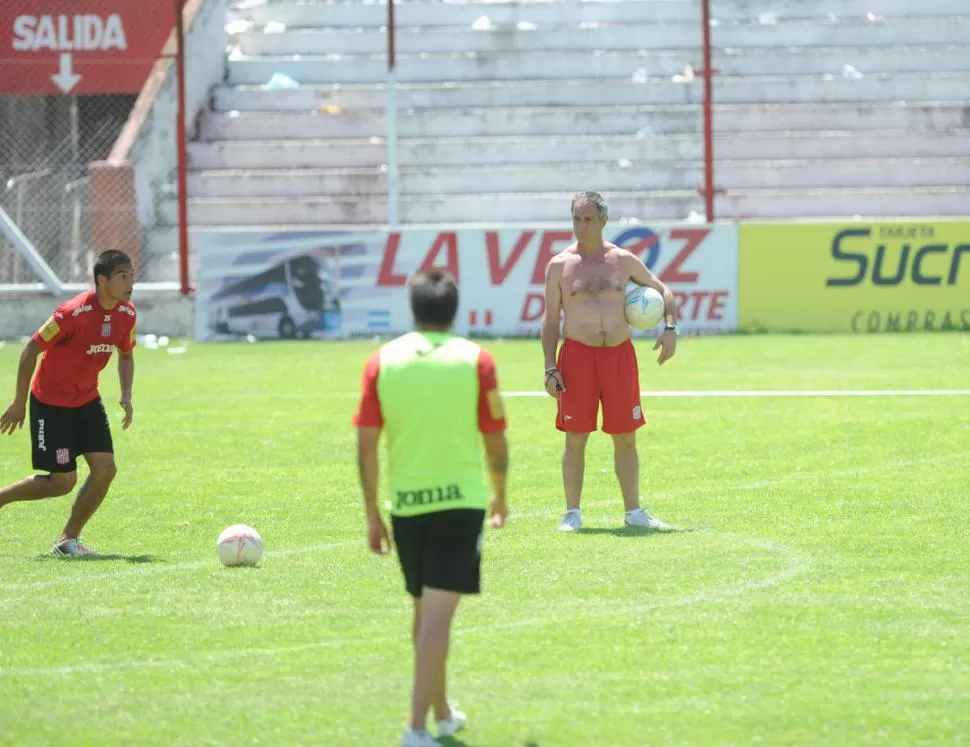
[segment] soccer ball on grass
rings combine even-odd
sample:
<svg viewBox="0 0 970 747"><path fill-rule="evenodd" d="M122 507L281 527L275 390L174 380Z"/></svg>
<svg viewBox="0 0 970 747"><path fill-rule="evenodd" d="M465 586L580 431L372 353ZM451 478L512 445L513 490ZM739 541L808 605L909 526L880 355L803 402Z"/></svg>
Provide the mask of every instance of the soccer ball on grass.
<svg viewBox="0 0 970 747"><path fill-rule="evenodd" d="M255 566L260 560L263 550L263 542L258 532L252 527L241 524L237 524L228 527L221 532L217 540L217 550L220 561L226 566Z"/></svg>

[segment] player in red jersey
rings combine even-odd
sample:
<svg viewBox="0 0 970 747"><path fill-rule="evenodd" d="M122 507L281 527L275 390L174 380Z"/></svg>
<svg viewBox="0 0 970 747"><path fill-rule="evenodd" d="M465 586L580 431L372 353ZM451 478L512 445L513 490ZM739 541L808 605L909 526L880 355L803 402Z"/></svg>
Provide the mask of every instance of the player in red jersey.
<svg viewBox="0 0 970 747"><path fill-rule="evenodd" d="M106 366L115 348L119 352L120 404L124 410L123 429L129 428L133 417L131 398L134 369L133 351L136 338L136 312L131 300L134 278L132 260L122 251L111 250L100 253L94 266L95 290L83 292L59 306L25 346L20 358L15 398L0 418L0 433L11 434L24 425L29 394L33 468L48 473L32 475L0 490L0 508L14 502L37 500L66 495L76 486L77 455L83 456L91 471L77 495L68 523L52 548L54 556L96 556L79 541L80 532L103 501L116 474L112 436L98 388L99 372ZM35 376L36 360L43 353Z"/></svg>

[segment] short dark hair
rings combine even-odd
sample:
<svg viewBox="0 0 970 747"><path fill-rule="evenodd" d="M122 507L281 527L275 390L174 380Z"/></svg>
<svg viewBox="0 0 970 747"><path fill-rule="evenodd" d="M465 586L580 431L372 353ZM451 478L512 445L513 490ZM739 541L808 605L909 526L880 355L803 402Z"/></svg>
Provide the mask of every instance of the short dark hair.
<svg viewBox="0 0 970 747"><path fill-rule="evenodd" d="M440 327L445 328L452 326L458 307L458 289L455 280L448 272L440 270L431 270L417 273L410 281L410 304L416 325Z"/></svg>
<svg viewBox="0 0 970 747"><path fill-rule="evenodd" d="M98 255L94 264L93 270L95 286L97 286L97 279L100 275L107 280L118 269L127 265L133 267L133 263L129 255L119 250L106 250Z"/></svg>

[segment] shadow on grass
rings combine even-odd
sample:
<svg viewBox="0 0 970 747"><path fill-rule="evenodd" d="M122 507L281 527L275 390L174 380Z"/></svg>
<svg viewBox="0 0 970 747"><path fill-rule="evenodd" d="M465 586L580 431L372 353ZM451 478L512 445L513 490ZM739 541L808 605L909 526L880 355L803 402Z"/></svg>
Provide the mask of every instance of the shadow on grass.
<svg viewBox="0 0 970 747"><path fill-rule="evenodd" d="M670 528L663 530L656 530L643 527L624 526L622 527L583 527L573 532L574 534L585 535L601 535L606 534L618 537L644 537L661 538L661 537L694 532L700 530L692 528Z"/></svg>
<svg viewBox="0 0 970 747"><path fill-rule="evenodd" d="M443 737L438 740L443 747L476 747L475 743L466 742L455 737ZM530 741L528 742L523 742L521 747L542 747L538 742Z"/></svg>
<svg viewBox="0 0 970 747"><path fill-rule="evenodd" d="M49 554L37 555L35 560L42 561L61 561L84 562L91 562L95 563L113 561L121 561L133 564L143 564L160 562L160 559L152 555L133 555L111 554L100 554L96 556L68 557L70 556L56 556Z"/></svg>

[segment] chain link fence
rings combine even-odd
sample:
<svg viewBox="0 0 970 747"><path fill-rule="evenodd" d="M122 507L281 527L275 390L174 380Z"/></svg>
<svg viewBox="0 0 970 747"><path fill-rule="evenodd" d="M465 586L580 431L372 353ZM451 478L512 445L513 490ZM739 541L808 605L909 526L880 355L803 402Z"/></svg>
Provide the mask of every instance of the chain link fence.
<svg viewBox="0 0 970 747"><path fill-rule="evenodd" d="M62 282L85 282L89 280L96 251L105 247L96 247L92 228L92 196L90 164L106 159L127 120L135 99L135 95L106 95L102 96L22 96L0 97L0 121L14 125L0 129L0 204ZM19 252L9 241L0 238L0 282L14 284L37 282L36 274Z"/></svg>

